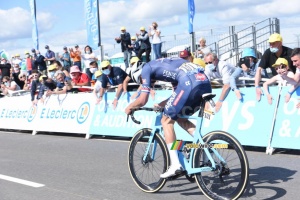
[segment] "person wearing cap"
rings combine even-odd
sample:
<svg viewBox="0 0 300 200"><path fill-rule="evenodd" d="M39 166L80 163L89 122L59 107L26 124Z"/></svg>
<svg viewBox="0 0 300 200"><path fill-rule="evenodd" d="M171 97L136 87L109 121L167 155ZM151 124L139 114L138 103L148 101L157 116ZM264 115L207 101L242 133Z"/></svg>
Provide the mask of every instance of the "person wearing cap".
<svg viewBox="0 0 300 200"><path fill-rule="evenodd" d="M52 64L55 59L56 61L55 54L52 50L51 51L48 45L45 46L46 51L47 51L45 55L45 59L44 59L47 65L48 66Z"/></svg>
<svg viewBox="0 0 300 200"><path fill-rule="evenodd" d="M48 69L48 74L47 72L48 78L55 79L55 76L54 76L56 72L58 69L57 65L55 64L53 64L49 66Z"/></svg>
<svg viewBox="0 0 300 200"><path fill-rule="evenodd" d="M101 79L102 73L102 71L98 70L97 70L94 75L96 79L96 83L95 83L93 91L93 95L95 96L96 100L96 104L99 104L101 102L102 98L98 98L100 97L100 90L102 87Z"/></svg>
<svg viewBox="0 0 300 200"><path fill-rule="evenodd" d="M68 49L65 45L63 48L64 53L63 54L59 56L61 61L63 62L63 66L65 70L70 71L71 63L71 59L70 55L68 51Z"/></svg>
<svg viewBox="0 0 300 200"><path fill-rule="evenodd" d="M90 90L91 89L85 88L79 88L82 86L90 86L90 80L87 74L81 72L81 71L77 65L75 65L70 68L70 73L72 77L72 81L71 83L73 87L78 87L78 91L81 92L89 92Z"/></svg>
<svg viewBox="0 0 300 200"><path fill-rule="evenodd" d="M205 69L205 73L209 80L216 79L222 79L221 83L223 84L221 93L219 97L219 99L216 103L215 110L217 112L221 109L223 101L224 101L228 94L230 90L230 77L233 72L234 72L235 68L235 66L225 61L223 61L219 60L216 54L211 52L207 54L205 54L204 59L206 65Z"/></svg>
<svg viewBox="0 0 300 200"><path fill-rule="evenodd" d="M193 62L193 57L191 53L187 50L186 49L184 50L179 52L179 57L186 60L190 62Z"/></svg>
<svg viewBox="0 0 300 200"><path fill-rule="evenodd" d="M269 85L270 85L278 81L283 85L290 84L295 84L295 81L293 80L294 76L294 73L289 69L289 65L288 61L284 58L278 58L275 63L272 66L277 73L278 74L274 76L270 79L265 82L264 82L263 86L264 92L266 95L269 104L272 104L273 97L272 96L269 92ZM290 79L286 79L285 77L289 77ZM291 78L292 80L292 82L290 82L290 80ZM285 80L285 84L284 82Z"/></svg>
<svg viewBox="0 0 300 200"><path fill-rule="evenodd" d="M201 67L205 68L205 66L206 66L204 61L202 59L198 58L194 58L193 61L193 63L199 65Z"/></svg>
<svg viewBox="0 0 300 200"><path fill-rule="evenodd" d="M137 56L140 48L140 44L137 40L136 42L136 36L132 36L131 39L131 45L130 46L131 50L136 54L133 56Z"/></svg>
<svg viewBox="0 0 300 200"><path fill-rule="evenodd" d="M142 59L142 55L145 51L146 53L146 62L148 62L150 61L151 45L149 38L148 32L145 29L145 27L140 27L140 33L136 33L137 38L140 43L141 43L139 52L138 53L137 58L138 56L141 61Z"/></svg>
<svg viewBox="0 0 300 200"><path fill-rule="evenodd" d="M46 75L47 75L47 65L45 59L46 58L42 55L41 55L39 50L36 50L36 58L34 62L34 63L37 68L37 69L41 74Z"/></svg>
<svg viewBox="0 0 300 200"><path fill-rule="evenodd" d="M120 29L121 33L120 36L115 38L115 40L116 42L121 44L121 49L124 55L124 59L125 67L128 68L129 66L129 61L131 57L132 52L131 45L131 38L130 33L126 32L126 28L125 27L121 27Z"/></svg>
<svg viewBox="0 0 300 200"><path fill-rule="evenodd" d="M261 76L262 70L267 70L265 71L271 70L271 74L264 73L268 76L273 76L278 75L276 71L272 66L276 61L279 57L284 58L288 61L290 70L295 73L295 68L292 64L290 56L292 52L292 49L282 45L282 37L279 33L275 33L269 36L269 43L270 47L264 53L262 57L258 68L257 69L255 77L255 80L256 98L259 102L263 93L262 89L260 87Z"/></svg>
<svg viewBox="0 0 300 200"><path fill-rule="evenodd" d="M109 61L102 61L101 63L101 67L103 75L102 75L100 80L101 82L100 96L99 94L100 101L101 101L106 88L108 87L108 83L111 86L117 86L117 89L113 103L113 108L115 109L117 105L119 99L122 93L123 89L123 83L125 79L130 79L124 70L123 70L119 67L112 67Z"/></svg>
<svg viewBox="0 0 300 200"><path fill-rule="evenodd" d="M259 64L260 60L258 59L257 58L256 50L253 48L245 48L244 50L243 48L242 56L239 62L237 67L235 69L230 78L230 85L231 89L235 92L236 95L239 100L243 101L241 93L236 84L237 81L239 77L243 77L254 78L255 76L256 70ZM264 72L261 73L264 75Z"/></svg>
<svg viewBox="0 0 300 200"><path fill-rule="evenodd" d="M0 70L1 70L2 77L6 76L10 77L11 73L10 75L11 65L11 64L7 62L8 61L4 58L1 58Z"/></svg>
<svg viewBox="0 0 300 200"><path fill-rule="evenodd" d="M148 33L152 40L153 49L154 55L154 59L158 59L161 58L161 49L162 45L161 36L160 37L161 32L158 28L158 26L157 22L153 22L151 26L149 27L149 31Z"/></svg>
<svg viewBox="0 0 300 200"><path fill-rule="evenodd" d="M71 48L69 49L71 58L73 59L73 65L79 66L78 67L80 71L82 71L81 60L81 52L78 45L76 43L75 48L75 50L72 49L74 48Z"/></svg>
<svg viewBox="0 0 300 200"><path fill-rule="evenodd" d="M37 54L35 48L33 48L31 49L32 55L32 59L35 60L36 60Z"/></svg>
<svg viewBox="0 0 300 200"><path fill-rule="evenodd" d="M53 90L47 90L47 92L46 96L49 96L53 94L65 94L69 91L71 91L71 86L72 88L71 82L71 78L66 76L64 72L59 70L57 72L56 70L54 77L55 75L56 84L56 88Z"/></svg>

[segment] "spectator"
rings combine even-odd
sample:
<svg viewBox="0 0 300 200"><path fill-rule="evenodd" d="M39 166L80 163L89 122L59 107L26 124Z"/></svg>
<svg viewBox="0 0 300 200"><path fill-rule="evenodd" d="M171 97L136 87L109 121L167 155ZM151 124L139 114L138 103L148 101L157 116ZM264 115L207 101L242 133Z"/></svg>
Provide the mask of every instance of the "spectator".
<svg viewBox="0 0 300 200"><path fill-rule="evenodd" d="M154 59L158 59L161 58L161 49L162 45L161 36L160 37L161 31L157 28L158 26L159 25L155 22L153 22L151 26L149 28L149 37L153 38L152 39L152 42L154 54Z"/></svg>
<svg viewBox="0 0 300 200"><path fill-rule="evenodd" d="M63 66L64 70L68 71L68 72L70 71L71 63L71 59L70 55L66 46L64 46L63 49L64 52L61 56L60 54L60 59L63 63Z"/></svg>
<svg viewBox="0 0 300 200"><path fill-rule="evenodd" d="M35 97L32 101L33 105L37 105L38 100L40 100L43 104L44 102L44 97L43 99L44 91L45 93L48 89L49 88L45 86L45 83L48 78L46 75L41 75L39 78L39 82L38 86L40 87L36 88L36 91L33 92L36 93L38 89L38 93L36 97L36 99Z"/></svg>
<svg viewBox="0 0 300 200"><path fill-rule="evenodd" d="M90 79L91 79L91 86L94 86L95 81L97 78L96 79L95 74L99 69L98 70L98 65L97 61L93 61L89 64L90 66L89 70L92 75Z"/></svg>
<svg viewBox="0 0 300 200"><path fill-rule="evenodd" d="M45 48L47 51L45 55L45 57L44 61L46 62L47 66L51 65L56 59L55 58L55 53L51 50L50 49L48 45L46 45Z"/></svg>
<svg viewBox="0 0 300 200"><path fill-rule="evenodd" d="M31 77L28 77L28 79L26 79L24 87L27 87L25 86L28 85L28 87L27 89L30 90L31 97L31 101L33 105L37 104L37 100L39 100L35 97L39 95L36 95L37 91L39 91L41 86L41 84L39 80L40 74L38 71L34 70L33 69ZM26 82L27 80L28 82L28 84L27 85Z"/></svg>
<svg viewBox="0 0 300 200"><path fill-rule="evenodd" d="M16 80L15 75L14 78L15 82L19 85L20 89L25 90L28 88L26 87L24 88L26 81L27 83L27 78L26 74L22 73L18 73L20 74L18 75Z"/></svg>
<svg viewBox="0 0 300 200"><path fill-rule="evenodd" d="M33 70L33 64L34 66L32 58L27 50L26 52L25 50L25 59L27 74L30 75L31 75L31 71Z"/></svg>
<svg viewBox="0 0 300 200"><path fill-rule="evenodd" d="M88 75L89 79L92 79L92 76L95 71L92 71L95 69L90 70L90 63L94 61L97 61L97 58L96 58L94 53L93 52L91 47L87 45L84 49L84 54L82 55L82 59L84 63L85 69L85 73Z"/></svg>
<svg viewBox="0 0 300 200"><path fill-rule="evenodd" d="M186 50L184 50L179 53L179 57L186 60L190 62L193 62L193 58L192 54L188 51Z"/></svg>
<svg viewBox="0 0 300 200"><path fill-rule="evenodd" d="M36 50L33 48L31 49L32 55L32 59L35 60L36 60L37 54Z"/></svg>
<svg viewBox="0 0 300 200"><path fill-rule="evenodd" d="M150 61L151 45L149 40L149 36L147 32L144 27L141 27L140 29L140 33L137 33L136 35L138 39L138 41L142 42L141 43L141 46L137 56L141 61L142 59L142 55L145 51L146 53L146 62L149 62Z"/></svg>
<svg viewBox="0 0 300 200"><path fill-rule="evenodd" d="M277 73L275 69L271 67L276 61L278 57L284 58L288 61L291 71L295 73L295 68L292 64L290 57L291 53L292 53L292 49L289 48L282 45L282 38L280 34L276 33L274 33L269 37L269 41L270 47L264 53L261 59L259 66L256 71L255 78L256 97L257 101L260 101L262 93L262 91L259 85L260 79L261 81L261 76L262 70L266 70L267 68L271 68L272 76L277 75ZM267 72L265 76L268 76Z"/></svg>
<svg viewBox="0 0 300 200"><path fill-rule="evenodd" d="M121 27L120 29L121 33L120 37L116 37L115 40L116 42L121 44L121 49L124 55L124 59L125 67L128 68L129 66L129 61L131 57L132 52L130 47L131 45L131 38L129 33L127 32L125 27Z"/></svg>
<svg viewBox="0 0 300 200"><path fill-rule="evenodd" d="M47 75L48 73L48 78L55 79L55 76L54 76L56 72L58 69L57 65L55 64L53 64L48 67L48 71Z"/></svg>
<svg viewBox="0 0 300 200"><path fill-rule="evenodd" d="M242 100L242 96L241 93L236 84L237 79L241 76L245 77L254 78L256 71L257 68L259 64L259 62L257 59L256 53L254 49L252 48L245 48L242 53L242 57L239 62L238 66L232 74L230 78L230 85L231 89L235 92L236 95L239 100Z"/></svg>
<svg viewBox="0 0 300 200"><path fill-rule="evenodd" d="M71 78L66 76L65 75L63 71L56 71L55 75L56 83L56 88L53 90L47 90L47 96L49 96L53 94L65 94L69 91L71 91Z"/></svg>
<svg viewBox="0 0 300 200"><path fill-rule="evenodd" d="M70 68L70 73L72 77L72 82L71 82L73 89L75 85L76 86L79 86L78 91L81 92L87 92L91 90L87 88L79 88L82 86L89 86L90 84L90 80L87 74L81 72L78 66L76 65L75 65Z"/></svg>
<svg viewBox="0 0 300 200"><path fill-rule="evenodd" d="M277 72L277 75L274 76L270 79L266 81L263 85L264 91L267 97L269 105L270 104L272 104L273 97L272 96L269 92L269 85L277 81L284 82L282 81L287 81L287 83L291 84L295 84L295 82L293 79L294 75L294 73L293 72L289 70L289 66L288 61L284 58L278 58L275 63L271 66L274 67ZM290 80L286 80L285 77L289 77L294 81L290 82L288 81ZM285 85L284 83L283 85Z"/></svg>
<svg viewBox="0 0 300 200"><path fill-rule="evenodd" d="M78 45L75 45L75 50L74 52L73 48L68 49L70 50L70 55L73 60L73 65L79 66L78 67L80 71L82 71L81 64L81 52Z"/></svg>
<svg viewBox="0 0 300 200"><path fill-rule="evenodd" d="M37 67L37 69L41 74L46 75L47 75L47 67L45 59L46 58L42 55L41 55L39 50L36 50L36 55L37 53L36 60L34 62Z"/></svg>
<svg viewBox="0 0 300 200"><path fill-rule="evenodd" d="M96 99L96 104L99 104L101 100L99 97L100 91L100 90L102 87L101 79L102 73L103 72L99 70L95 72L95 77L97 80L93 90L93 93Z"/></svg>
<svg viewBox="0 0 300 200"><path fill-rule="evenodd" d="M199 58L204 58L205 54L212 52L210 47L208 46L206 46L206 39L202 37L199 40L199 46L196 53L198 59Z"/></svg>
<svg viewBox="0 0 300 200"><path fill-rule="evenodd" d="M13 68L16 64L18 64L20 68L20 64L22 61L20 57L20 54L16 53L18 54L15 54L15 58L12 64L13 64Z"/></svg>
<svg viewBox="0 0 300 200"><path fill-rule="evenodd" d="M4 58L1 58L0 70L1 70L2 77L8 76L9 78L11 74L10 75L11 64L7 62L8 61Z"/></svg>
<svg viewBox="0 0 300 200"><path fill-rule="evenodd" d="M9 76L5 76L2 78L1 87L3 95L11 94L15 91L20 90L20 88L16 83L16 82L11 80Z"/></svg>
<svg viewBox="0 0 300 200"><path fill-rule="evenodd" d="M216 103L215 111L218 112L221 108L222 104L226 97L230 89L230 77L233 72L236 68L234 66L224 61L220 61L215 53L209 53L205 54L204 60L206 64L205 71L205 73L209 80L217 78L223 79L222 80L223 85L221 94L218 101Z"/></svg>
<svg viewBox="0 0 300 200"><path fill-rule="evenodd" d="M21 89L23 89L26 77L27 77L25 73L20 73L20 69L18 64L16 64L15 67L11 68L13 69L12 74L13 79L18 85ZM24 75L24 79L20 79L20 76L21 74Z"/></svg>
<svg viewBox="0 0 300 200"><path fill-rule="evenodd" d="M136 54L133 56L137 56L140 48L140 45L138 41L136 41L136 37L134 36L132 36L131 39L131 45L130 46L131 50Z"/></svg>
<svg viewBox="0 0 300 200"><path fill-rule="evenodd" d="M31 90L31 88L34 83L34 82L38 82L39 80L40 73L36 70L32 70L32 74L25 79L25 83L23 89L26 90Z"/></svg>
<svg viewBox="0 0 300 200"><path fill-rule="evenodd" d="M55 60L57 61L54 61L53 65L55 65L57 69L57 71L63 71L65 75L66 76L71 78L69 71L68 71L65 69L64 68L61 63L62 62Z"/></svg>
<svg viewBox="0 0 300 200"><path fill-rule="evenodd" d="M102 99L102 97L104 93L104 91L107 87L109 83L112 86L118 86L117 89L117 90L113 103L114 110L116 108L118 101L122 93L123 89L123 84L124 80L128 77L130 79L126 72L121 69L122 68L116 67L112 67L109 61L102 61L101 64L102 71L103 75L101 77L101 86L99 98L100 98L99 103Z"/></svg>

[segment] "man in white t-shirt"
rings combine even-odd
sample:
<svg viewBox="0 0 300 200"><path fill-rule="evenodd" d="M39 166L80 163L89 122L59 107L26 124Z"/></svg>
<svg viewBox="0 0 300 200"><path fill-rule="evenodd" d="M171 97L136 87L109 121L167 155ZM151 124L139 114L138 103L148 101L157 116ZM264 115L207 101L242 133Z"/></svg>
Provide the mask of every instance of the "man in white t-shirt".
<svg viewBox="0 0 300 200"><path fill-rule="evenodd" d="M224 61L220 61L215 53L209 53L205 55L204 60L206 65L205 69L205 73L209 80L214 79L222 79L222 81L223 85L221 94L218 101L216 103L215 111L217 112L221 109L222 103L225 99L230 89L230 77L233 72L234 72L235 68L233 65L228 63Z"/></svg>
<svg viewBox="0 0 300 200"><path fill-rule="evenodd" d="M160 36L161 32L158 28L157 29L158 25L155 21L154 23L153 21L152 26L149 27L149 37L153 38L152 39L152 41L154 56L155 56L154 59L158 59L161 58L161 49L162 43L161 38Z"/></svg>

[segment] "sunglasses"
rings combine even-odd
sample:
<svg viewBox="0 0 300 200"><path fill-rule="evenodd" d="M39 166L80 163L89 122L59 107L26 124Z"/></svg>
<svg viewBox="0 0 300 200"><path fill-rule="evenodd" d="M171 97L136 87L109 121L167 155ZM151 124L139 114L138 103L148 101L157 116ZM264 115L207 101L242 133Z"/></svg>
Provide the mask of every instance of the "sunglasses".
<svg viewBox="0 0 300 200"><path fill-rule="evenodd" d="M104 70L108 69L108 65L107 67L103 67L102 70Z"/></svg>
<svg viewBox="0 0 300 200"><path fill-rule="evenodd" d="M38 77L38 75L34 74L36 75L31 75L34 77Z"/></svg>
<svg viewBox="0 0 300 200"><path fill-rule="evenodd" d="M211 62L205 62L206 66L208 64L212 64L214 62L209 61Z"/></svg>

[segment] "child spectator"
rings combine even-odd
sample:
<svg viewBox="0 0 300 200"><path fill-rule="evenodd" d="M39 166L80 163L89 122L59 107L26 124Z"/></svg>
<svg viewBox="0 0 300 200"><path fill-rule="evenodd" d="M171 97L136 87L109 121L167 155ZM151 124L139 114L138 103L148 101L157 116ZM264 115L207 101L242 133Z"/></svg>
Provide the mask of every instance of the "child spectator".
<svg viewBox="0 0 300 200"><path fill-rule="evenodd" d="M132 56L137 56L140 48L140 45L138 41L136 41L136 38L137 37L133 36L131 38L131 45L128 46L132 49L131 50L136 54L134 55Z"/></svg>
<svg viewBox="0 0 300 200"><path fill-rule="evenodd" d="M285 79L286 76L290 78L292 78L294 77L294 73L291 71L290 70L288 63L288 61L284 58L278 58L275 63L271 66L275 68L275 69L278 74L274 76L263 84L263 87L268 100L268 104L272 104L273 97L272 96L269 92L269 85L277 81L280 81L280 84L284 85L289 84L293 84L295 83L290 83L289 78Z"/></svg>

